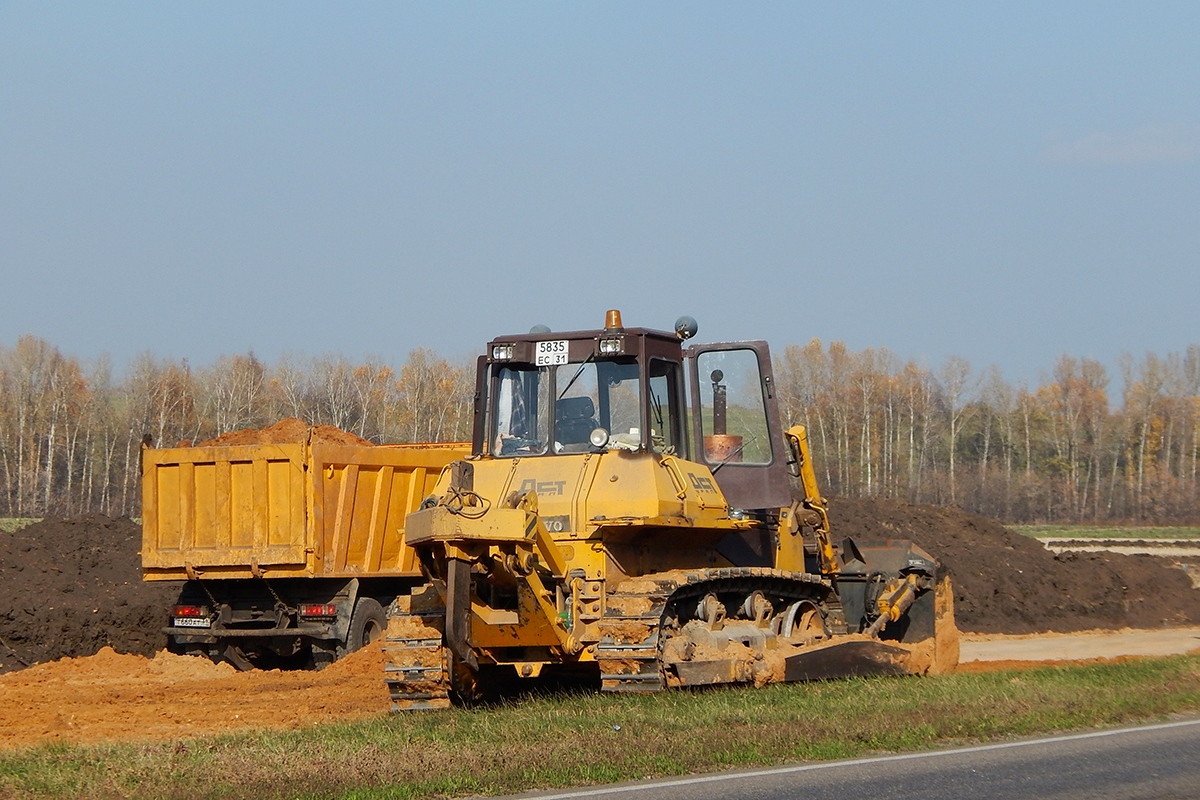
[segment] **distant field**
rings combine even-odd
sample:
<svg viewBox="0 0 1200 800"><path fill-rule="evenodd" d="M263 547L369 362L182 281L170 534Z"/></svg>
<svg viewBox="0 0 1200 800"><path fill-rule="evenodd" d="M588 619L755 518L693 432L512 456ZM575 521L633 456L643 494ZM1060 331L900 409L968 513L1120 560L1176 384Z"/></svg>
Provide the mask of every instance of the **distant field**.
<svg viewBox="0 0 1200 800"><path fill-rule="evenodd" d="M1024 535L1039 538L1055 537L1060 538L1134 539L1200 539L1200 526L1143 527L1137 526L1119 527L1107 527L1076 525L1009 525L1005 527Z"/></svg>

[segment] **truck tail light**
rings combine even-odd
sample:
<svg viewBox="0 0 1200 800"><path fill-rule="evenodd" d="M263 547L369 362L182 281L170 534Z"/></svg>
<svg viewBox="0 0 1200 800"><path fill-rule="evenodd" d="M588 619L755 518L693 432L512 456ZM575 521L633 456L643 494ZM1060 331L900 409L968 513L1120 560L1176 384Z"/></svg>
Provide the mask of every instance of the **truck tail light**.
<svg viewBox="0 0 1200 800"><path fill-rule="evenodd" d="M172 616L179 617L200 618L209 616L209 612L206 607L194 605L175 605L172 610Z"/></svg>
<svg viewBox="0 0 1200 800"><path fill-rule="evenodd" d="M298 609L300 617L311 618L333 618L338 616L338 609L336 605L332 604L301 604Z"/></svg>

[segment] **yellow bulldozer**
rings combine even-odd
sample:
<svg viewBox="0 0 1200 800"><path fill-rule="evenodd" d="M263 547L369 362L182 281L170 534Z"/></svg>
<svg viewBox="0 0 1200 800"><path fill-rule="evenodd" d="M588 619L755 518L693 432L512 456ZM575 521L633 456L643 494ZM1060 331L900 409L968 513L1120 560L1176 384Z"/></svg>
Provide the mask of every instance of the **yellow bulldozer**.
<svg viewBox="0 0 1200 800"><path fill-rule="evenodd" d="M543 679L578 681L610 692L655 691L672 687L810 680L848 676L942 672L958 663L949 579L934 558L909 541L833 539L802 426L782 427L769 350L762 340L688 345L698 325L682 316L672 332L624 327L619 311L611 310L602 329L555 333L538 325L530 333L495 338L478 362L471 456L447 466L431 494L406 518L404 542L415 551L428 582L391 604L384 645L393 710L427 709L472 702Z"/></svg>

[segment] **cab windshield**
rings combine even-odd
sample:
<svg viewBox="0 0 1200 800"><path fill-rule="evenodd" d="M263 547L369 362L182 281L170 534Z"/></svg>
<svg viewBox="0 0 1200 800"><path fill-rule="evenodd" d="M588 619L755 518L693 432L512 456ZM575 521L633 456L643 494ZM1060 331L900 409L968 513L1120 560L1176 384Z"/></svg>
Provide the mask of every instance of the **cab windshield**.
<svg viewBox="0 0 1200 800"><path fill-rule="evenodd" d="M489 443L492 454L498 456L523 456L553 453L583 453L594 449L590 438L594 430L603 429L607 448L636 450L642 447L641 397L639 368L636 361L589 360L581 362L539 367L526 364L503 364L494 366L493 397Z"/></svg>

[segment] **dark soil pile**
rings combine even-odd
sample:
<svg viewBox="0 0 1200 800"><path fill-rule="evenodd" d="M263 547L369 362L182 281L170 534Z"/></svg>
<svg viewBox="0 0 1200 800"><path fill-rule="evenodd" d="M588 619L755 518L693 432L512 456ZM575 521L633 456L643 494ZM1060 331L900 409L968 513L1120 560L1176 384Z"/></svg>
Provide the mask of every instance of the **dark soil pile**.
<svg viewBox="0 0 1200 800"><path fill-rule="evenodd" d="M994 521L953 508L914 505L893 501L834 498L830 503L831 528L837 541L846 536L865 539L912 539L949 569L954 585L955 616L959 629L970 632L1020 634L1050 631L1067 632L1092 629L1151 628L1166 625L1200 624L1200 591L1194 590L1186 574L1151 556L1105 554L1051 553L1035 540L1010 531Z"/></svg>
<svg viewBox="0 0 1200 800"><path fill-rule="evenodd" d="M1168 624L1200 624L1200 591L1193 590L1185 573L1149 556L1052 554L1035 541L1007 530L998 523L954 509L894 502L834 498L830 511L835 537L853 536L860 539L905 538L914 540L947 566L955 583L956 619L961 630L982 633L1025 633L1130 627L1150 628ZM150 655L167 645L161 630L181 588L179 582L142 582L140 566L141 528L128 519L89 516L67 520L46 520L11 534L0 534L0 673L67 656L88 656L109 645L117 652Z"/></svg>
<svg viewBox="0 0 1200 800"><path fill-rule="evenodd" d="M166 636L158 632L166 622L168 607L175 602L182 584L170 582L142 583L140 561L141 527L127 518L115 519L96 515L66 520L47 519L10 534L0 534L0 673L67 656L91 655L107 645L120 652L150 655L166 646Z"/></svg>
<svg viewBox="0 0 1200 800"><path fill-rule="evenodd" d="M338 444L361 446L371 446L373 443L354 434L329 425L311 425L297 418L286 418L271 426L261 429L244 429L223 434L215 438L199 442L194 446L208 446L303 443L310 440L317 443ZM179 446L192 446L188 443L181 442Z"/></svg>

